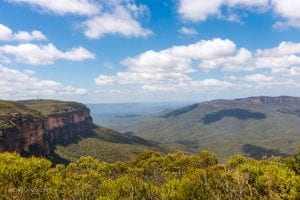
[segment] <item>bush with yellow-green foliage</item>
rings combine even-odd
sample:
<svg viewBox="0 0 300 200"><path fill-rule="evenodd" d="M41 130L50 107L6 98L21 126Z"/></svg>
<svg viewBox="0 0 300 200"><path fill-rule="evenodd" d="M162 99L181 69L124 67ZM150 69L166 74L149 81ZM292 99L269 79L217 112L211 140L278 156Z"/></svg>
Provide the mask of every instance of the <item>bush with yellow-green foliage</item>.
<svg viewBox="0 0 300 200"><path fill-rule="evenodd" d="M20 199L24 200L39 199L88 199L111 200L195 200L218 200L228 199L233 200L272 199L282 199L291 200L300 199L299 154L289 158L272 157L261 160L256 160L240 156L233 157L224 164L218 164L217 155L206 151L193 155L187 155L183 153L178 153L163 155L157 152L144 152L130 161L122 162L108 163L88 157L83 157L67 166L61 165L52 166L51 162L43 158L24 158L15 153L0 153L0 199Z"/></svg>

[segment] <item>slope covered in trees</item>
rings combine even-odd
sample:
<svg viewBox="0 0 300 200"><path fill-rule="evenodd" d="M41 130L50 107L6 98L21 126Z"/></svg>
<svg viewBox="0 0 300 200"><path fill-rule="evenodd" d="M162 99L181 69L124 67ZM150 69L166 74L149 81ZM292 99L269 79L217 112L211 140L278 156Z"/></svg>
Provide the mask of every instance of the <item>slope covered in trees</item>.
<svg viewBox="0 0 300 200"><path fill-rule="evenodd" d="M233 157L224 164L219 164L215 154L204 151L194 155L188 155L181 153L162 155L156 152L145 152L126 162L107 163L88 157L83 157L67 166L61 165L51 166L51 162L42 158L23 158L15 153L0 153L0 191L1 199L99 199L113 200L118 199L127 200L160 200L188 200L201 199L205 200L230 199L234 200L241 199L300 199L300 183L300 154L287 158L273 157L257 160L239 156Z"/></svg>
<svg viewBox="0 0 300 200"><path fill-rule="evenodd" d="M291 155L295 154L299 145L300 137L299 131L300 115L300 98L284 96L276 97L265 97L252 97L240 99L226 100L215 100L192 105L170 111L163 112L153 116L141 117L131 121L129 128L121 130L124 132L128 131L133 133L134 135L165 144L180 144L184 146L186 151L197 152L203 150L207 150L215 152L223 158L226 159L235 154L240 154L257 158L270 155ZM120 130L119 126L109 126L115 129Z"/></svg>
<svg viewBox="0 0 300 200"><path fill-rule="evenodd" d="M119 133L119 132L96 125L95 124L93 130L80 136L78 140L71 143L67 145L56 145L55 152L58 157L58 160L53 159L54 161L59 163L64 162L76 161L82 156L91 156L97 159L108 162L123 161L131 159L134 156L144 151L149 150L155 150L163 152L167 151L166 149L158 145L158 144L142 138L131 135Z"/></svg>

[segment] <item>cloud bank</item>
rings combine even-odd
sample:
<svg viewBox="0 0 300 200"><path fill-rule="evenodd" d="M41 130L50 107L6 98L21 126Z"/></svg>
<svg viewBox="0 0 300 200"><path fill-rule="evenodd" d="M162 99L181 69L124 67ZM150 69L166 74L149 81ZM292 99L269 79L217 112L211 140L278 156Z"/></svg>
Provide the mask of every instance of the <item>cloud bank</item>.
<svg viewBox="0 0 300 200"><path fill-rule="evenodd" d="M151 91L182 91L180 90L202 91L214 89L214 91L231 88L243 88L268 86L269 87L276 87L280 86L287 87L300 87L300 81L298 75L300 71L300 43L286 42L282 42L276 47L269 49L258 49L255 51L251 51L245 48L238 48L234 42L228 39L215 38L211 40L203 40L189 45L175 46L159 51L150 50L134 57L125 58L121 63L128 70L119 72L114 75L100 75L95 79L95 83L100 86L118 85L137 86L141 89ZM209 73L217 73L221 74L219 79L195 79L194 76L209 75ZM246 74L248 75L228 78L222 76L227 73L234 74ZM289 76L289 81L284 80ZM263 70L262 74L257 72Z"/></svg>
<svg viewBox="0 0 300 200"><path fill-rule="evenodd" d="M212 0L208 1L198 0L179 0L178 12L182 19L189 21L196 22L206 21L210 17L215 17L226 20L240 22L238 11L247 11L259 13L272 12L277 20L274 25L275 28L282 29L290 27L300 28L300 15L299 11L300 7L300 1L296 0ZM230 12L226 11L230 10Z"/></svg>
<svg viewBox="0 0 300 200"><path fill-rule="evenodd" d="M54 95L57 98L64 98L67 96L80 96L86 94L87 92L85 89L72 87L72 86L49 80L42 80L34 76L34 73L31 71L21 71L0 66L0 85L1 89L0 96L1 99L17 99L38 98L36 97L43 98L53 98Z"/></svg>

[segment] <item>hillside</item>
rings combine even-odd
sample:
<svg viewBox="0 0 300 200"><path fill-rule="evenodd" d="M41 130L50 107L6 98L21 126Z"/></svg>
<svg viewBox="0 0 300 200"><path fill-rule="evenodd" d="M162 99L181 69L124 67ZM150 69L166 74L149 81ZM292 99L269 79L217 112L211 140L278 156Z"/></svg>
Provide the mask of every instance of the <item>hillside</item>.
<svg viewBox="0 0 300 200"><path fill-rule="evenodd" d="M112 162L118 160L127 160L137 154L146 150L156 150L161 151L163 149L153 142L148 141L138 137L124 134L102 127L93 124L93 120L90 114L90 110L83 104L75 102L68 102L52 100L29 100L16 102L10 101L0 101L0 152L7 151L11 152L15 151L20 153L24 156L34 155L43 156L50 158L56 163L66 163L77 159L81 156L89 155L101 160Z"/></svg>
<svg viewBox="0 0 300 200"><path fill-rule="evenodd" d="M145 118L136 122L128 131L134 132L138 136L173 145L178 144L184 145L186 150L195 152L206 149L217 153L224 159L232 155L241 154L257 158L264 156L275 155L280 155L284 156L294 154L296 150L300 145L300 98L282 96L280 97L253 97L231 100L219 100L209 101L185 107L168 112L164 112L152 117Z"/></svg>
<svg viewBox="0 0 300 200"><path fill-rule="evenodd" d="M120 133L100 126L95 126L93 130L89 134L81 135L79 140L67 145L60 145L56 146L56 153L61 159L69 161L74 161L78 160L81 156L91 156L96 159L108 162L123 161L131 159L134 156L145 151L150 150L154 150L163 152L167 151L154 142L149 141L138 137Z"/></svg>

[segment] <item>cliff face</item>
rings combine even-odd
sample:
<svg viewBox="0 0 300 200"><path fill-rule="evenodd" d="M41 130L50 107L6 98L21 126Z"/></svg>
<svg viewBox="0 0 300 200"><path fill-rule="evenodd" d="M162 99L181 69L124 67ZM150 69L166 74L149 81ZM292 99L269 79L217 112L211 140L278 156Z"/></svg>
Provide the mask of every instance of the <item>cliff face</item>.
<svg viewBox="0 0 300 200"><path fill-rule="evenodd" d="M79 135L84 133L92 129L93 125L93 121L91 116L90 115L90 111L87 107L86 109L77 111L64 113L60 114L53 114L48 117L45 121L45 123L46 135L45 133L46 140L52 144L58 144L56 143L64 144L68 143L72 140L78 138Z"/></svg>
<svg viewBox="0 0 300 200"><path fill-rule="evenodd" d="M0 118L1 122L7 124L0 129L0 152L5 151L16 151L21 153L30 152L34 148L39 147L41 151L47 154L49 151L48 145L44 139L45 129L45 123L44 119L40 119L35 117L31 115L21 114L17 114L2 115Z"/></svg>
<svg viewBox="0 0 300 200"><path fill-rule="evenodd" d="M0 152L5 151L17 151L24 155L28 155L32 154L37 155L48 155L53 151L52 146L59 143L61 144L65 144L79 137L79 135L84 133L92 129L93 123L89 109L86 107L80 110L76 110L63 113L52 114L48 116L35 116L25 113L13 113L2 115L0 117L0 121L2 124L0 127Z"/></svg>

